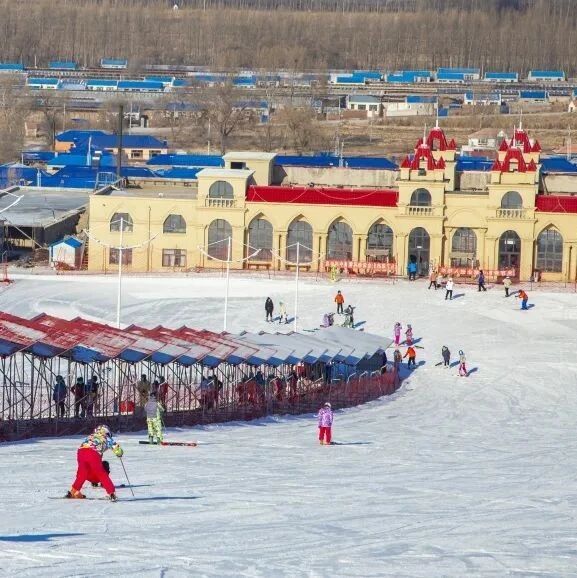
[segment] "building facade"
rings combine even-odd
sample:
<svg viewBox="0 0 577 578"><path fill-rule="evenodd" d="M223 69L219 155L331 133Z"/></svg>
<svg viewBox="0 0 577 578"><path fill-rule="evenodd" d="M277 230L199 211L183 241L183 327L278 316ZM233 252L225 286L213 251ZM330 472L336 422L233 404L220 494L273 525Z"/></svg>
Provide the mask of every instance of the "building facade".
<svg viewBox="0 0 577 578"><path fill-rule="evenodd" d="M401 164L394 188L283 186L272 184L274 155L257 153L228 153L225 168L204 169L198 173L197 184L184 190L124 191L90 198L90 220L89 269L96 271L114 269L118 264L122 222L123 264L135 271L164 271L223 266L229 260L233 268L267 267L281 270L294 268L297 261L311 270L322 270L336 263L352 272L381 271L405 275L408 262L417 262L420 275L425 275L434 267L458 276L473 276L480 267L495 279L509 273L525 281L537 273L545 280L575 280L577 276L577 200L569 196L539 194L541 146L520 128L503 140L490 172L479 175L478 186L466 188L466 183L478 182L472 176L459 173L456 146L438 126L425 135Z"/></svg>

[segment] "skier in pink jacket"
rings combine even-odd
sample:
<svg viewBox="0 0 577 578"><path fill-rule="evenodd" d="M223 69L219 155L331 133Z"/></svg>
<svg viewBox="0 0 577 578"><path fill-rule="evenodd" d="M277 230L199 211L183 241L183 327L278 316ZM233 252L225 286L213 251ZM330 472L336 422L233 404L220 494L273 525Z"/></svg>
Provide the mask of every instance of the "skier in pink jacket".
<svg viewBox="0 0 577 578"><path fill-rule="evenodd" d="M394 326L394 337L395 345L399 345L402 327L400 322L396 322Z"/></svg>
<svg viewBox="0 0 577 578"><path fill-rule="evenodd" d="M318 415L319 441L321 445L331 445L331 431L333 420L333 414L330 403L326 402L319 412Z"/></svg>

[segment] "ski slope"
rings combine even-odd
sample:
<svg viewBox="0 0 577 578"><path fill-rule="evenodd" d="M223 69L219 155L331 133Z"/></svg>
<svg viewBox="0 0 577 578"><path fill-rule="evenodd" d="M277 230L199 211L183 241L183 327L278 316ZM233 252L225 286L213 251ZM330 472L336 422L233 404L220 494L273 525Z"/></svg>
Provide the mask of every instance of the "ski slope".
<svg viewBox="0 0 577 578"><path fill-rule="evenodd" d="M255 577L393 576L400 577L522 576L577 577L577 441L574 434L577 419L576 294L530 293L531 311L520 312L518 299L506 299L500 287L479 295L474 288L456 289L456 300L446 303L442 291L427 290L425 282L389 284L376 282L335 284L303 280L300 287L301 328L317 327L323 312L331 310L337 287L355 307L355 319L366 331L391 336L394 322L411 323L419 345L416 369L395 395L358 407L336 412L333 433L338 445L324 448L317 443L314 416L283 417L168 432L168 440L198 440L198 448L139 446L143 434L119 435L136 498L125 488L120 490L121 502L49 500L64 493L72 482L79 438L43 439L0 446L0 576ZM123 323L189 325L221 331L224 282L221 278L131 278L124 281ZM114 322L116 283L114 278L22 278L0 294L0 308L27 317L41 312L70 317L80 315ZM264 321L264 299L285 300L291 312L294 287L292 280L231 278L229 330L278 330ZM435 366L445 343L454 356L463 348L472 374L460 379L456 370ZM118 483L125 482L120 463L111 455L112 478ZM88 496L101 496L104 491L87 488Z"/></svg>

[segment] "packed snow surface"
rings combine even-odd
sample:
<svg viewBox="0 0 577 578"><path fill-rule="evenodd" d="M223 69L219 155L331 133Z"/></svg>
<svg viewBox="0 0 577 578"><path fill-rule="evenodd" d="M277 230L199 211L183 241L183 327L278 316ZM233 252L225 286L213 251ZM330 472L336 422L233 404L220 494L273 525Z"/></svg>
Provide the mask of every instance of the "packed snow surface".
<svg viewBox="0 0 577 578"><path fill-rule="evenodd" d="M0 574L8 576L121 576L125 577L228 576L320 577L329 576L459 577L464 576L577 576L577 469L576 294L531 293L532 310L521 312L517 298L505 298L501 286L479 294L475 288L456 289L453 302L446 302L441 291L427 290L425 283L344 282L336 284L311 279L300 282L300 328L317 328L323 312L333 310L335 289L341 288L347 302L357 306L354 317L366 331L391 337L394 322L411 323L419 345L416 368L396 394L360 407L336 412L333 435L338 445L323 447L317 443L315 416L283 417L167 432L168 440L198 440L198 448L139 446L144 434L119 435L135 496L120 488L121 502L50 500L66 492L75 474L75 454L80 438L42 439L0 446ZM124 281L123 323L188 325L221 331L224 279L217 278L131 278ZM78 316L115 321L116 282L114 278L21 278L0 294L0 308L26 317L42 312L69 317ZM276 329L264 321L264 298L286 301L291 312L294 294L293 280L231 278L229 331ZM448 345L455 360L459 349L465 350L471 375L460 379L455 368L436 367L443 344ZM112 478L118 483L125 481L120 462L111 454ZM101 496L104 491L86 488L88 496Z"/></svg>

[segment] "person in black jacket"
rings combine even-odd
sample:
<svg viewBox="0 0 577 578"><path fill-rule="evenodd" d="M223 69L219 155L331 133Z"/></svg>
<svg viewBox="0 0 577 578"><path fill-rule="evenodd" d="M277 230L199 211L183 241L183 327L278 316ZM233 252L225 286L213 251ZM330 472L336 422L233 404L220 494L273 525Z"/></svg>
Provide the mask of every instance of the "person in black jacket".
<svg viewBox="0 0 577 578"><path fill-rule="evenodd" d="M268 321L272 322L273 321L273 317L274 305L272 299L269 297L268 296L265 303L266 319L267 323Z"/></svg>

